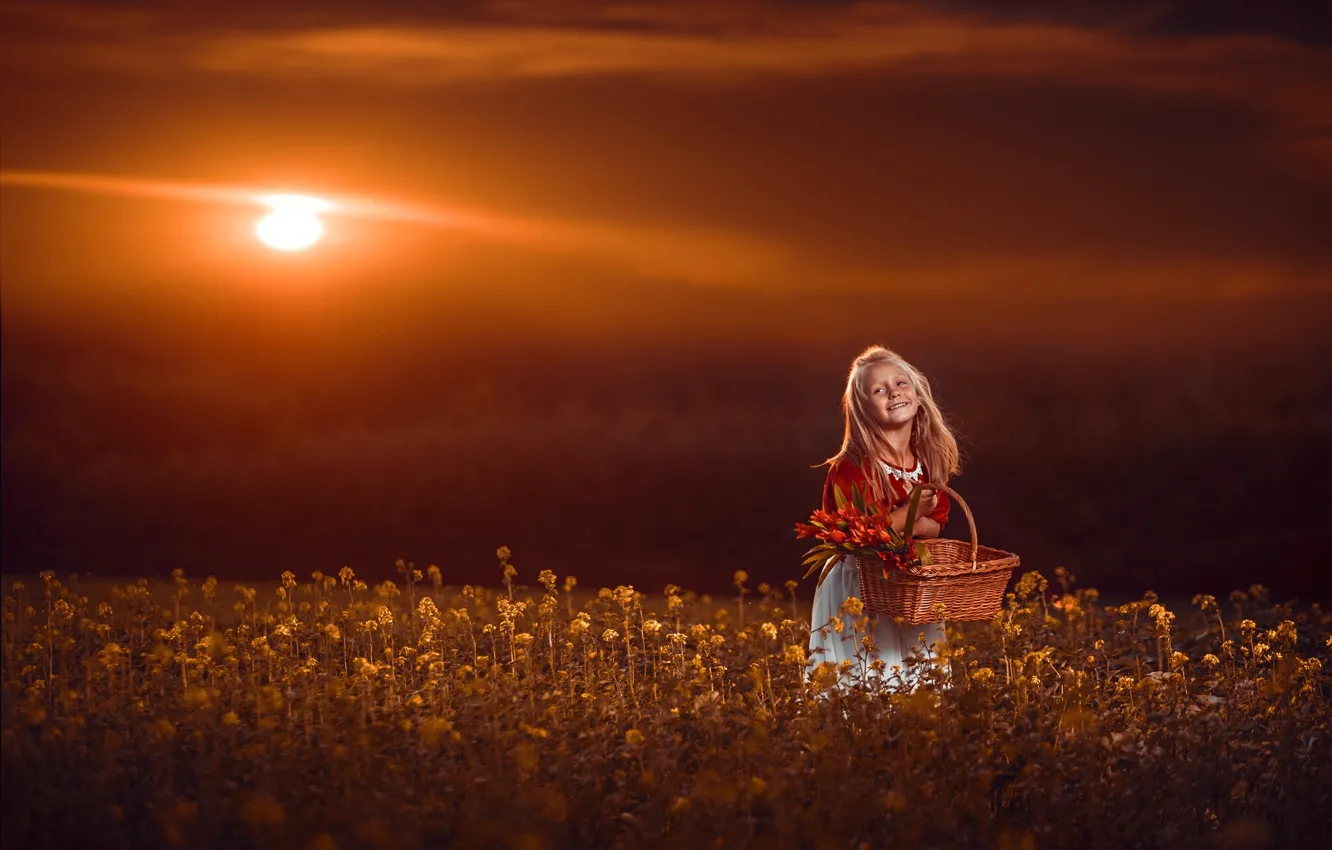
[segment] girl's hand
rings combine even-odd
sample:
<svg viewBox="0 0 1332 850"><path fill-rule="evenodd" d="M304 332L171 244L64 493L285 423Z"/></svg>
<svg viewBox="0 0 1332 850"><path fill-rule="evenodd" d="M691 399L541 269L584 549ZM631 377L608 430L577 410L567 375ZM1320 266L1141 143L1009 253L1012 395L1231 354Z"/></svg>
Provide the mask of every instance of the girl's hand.
<svg viewBox="0 0 1332 850"><path fill-rule="evenodd" d="M919 529L922 520L927 519L927 515L937 507L937 491L928 484L921 484L912 489L913 494L916 488L922 490L921 496L916 514L916 525ZM909 508L910 493L907 501L893 509L890 513L893 527L899 531L905 531L906 516Z"/></svg>
<svg viewBox="0 0 1332 850"><path fill-rule="evenodd" d="M912 494L918 489L922 491L922 493L916 515L918 518L926 516L936 508L938 503L938 491L934 488L927 484L918 484L908 495L908 500L907 504L903 506L904 515Z"/></svg>

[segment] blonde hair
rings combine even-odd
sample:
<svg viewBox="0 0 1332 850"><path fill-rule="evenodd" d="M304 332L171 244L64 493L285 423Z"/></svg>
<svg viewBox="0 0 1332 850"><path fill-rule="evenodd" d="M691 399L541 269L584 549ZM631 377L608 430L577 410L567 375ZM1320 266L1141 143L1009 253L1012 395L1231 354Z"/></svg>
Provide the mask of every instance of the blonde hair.
<svg viewBox="0 0 1332 850"><path fill-rule="evenodd" d="M957 440L934 399L928 379L900 355L877 344L864 350L851 364L842 401L845 427L842 445L838 453L823 463L828 465L844 462L855 464L865 471L877 498L882 501L888 492L887 476L877 459L887 456L889 445L870 410L866 383L869 369L882 363L899 366L912 383L920 404L912 422L911 449L927 471L931 483L947 484L949 477L961 473L960 457Z"/></svg>

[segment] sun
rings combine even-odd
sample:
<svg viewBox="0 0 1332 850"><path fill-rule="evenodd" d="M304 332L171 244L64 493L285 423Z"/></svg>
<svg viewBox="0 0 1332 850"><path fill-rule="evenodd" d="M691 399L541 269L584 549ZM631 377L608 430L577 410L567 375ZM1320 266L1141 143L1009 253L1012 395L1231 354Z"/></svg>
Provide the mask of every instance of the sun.
<svg viewBox="0 0 1332 850"><path fill-rule="evenodd" d="M268 195L259 200L274 209L257 223L256 234L263 243L275 249L285 251L298 251L306 249L315 244L323 234L324 228L316 213L332 209L332 204L317 198L297 195Z"/></svg>
<svg viewBox="0 0 1332 850"><path fill-rule="evenodd" d="M260 220L256 229L257 237L267 245L278 250L295 251L306 249L318 241L323 232L323 225L315 215L307 211L299 210L279 209L270 213Z"/></svg>

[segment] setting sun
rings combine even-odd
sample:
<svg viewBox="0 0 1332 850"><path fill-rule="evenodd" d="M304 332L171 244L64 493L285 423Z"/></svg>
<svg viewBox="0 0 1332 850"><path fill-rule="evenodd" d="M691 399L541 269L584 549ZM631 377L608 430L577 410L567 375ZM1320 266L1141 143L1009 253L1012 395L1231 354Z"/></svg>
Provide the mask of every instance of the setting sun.
<svg viewBox="0 0 1332 850"><path fill-rule="evenodd" d="M289 251L305 250L319 240L323 233L323 226L316 214L331 208L331 204L316 198L294 195L270 195L261 200L275 209L260 220L256 228L257 237L267 245L278 250Z"/></svg>

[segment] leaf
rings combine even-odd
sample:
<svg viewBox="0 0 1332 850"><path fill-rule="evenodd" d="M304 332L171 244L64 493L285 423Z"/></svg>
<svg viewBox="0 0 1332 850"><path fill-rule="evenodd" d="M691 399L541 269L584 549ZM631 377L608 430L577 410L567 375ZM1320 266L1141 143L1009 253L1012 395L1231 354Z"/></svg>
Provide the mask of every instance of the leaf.
<svg viewBox="0 0 1332 850"><path fill-rule="evenodd" d="M904 535L910 538L919 507L919 503L923 492L923 487L918 485L914 488L909 501L908 506L904 529Z"/></svg>
<svg viewBox="0 0 1332 850"><path fill-rule="evenodd" d="M805 578L808 578L814 574L814 570L821 570L821 572L826 573L830 565L839 560L840 556L834 552L824 555L821 561L816 561L810 567L810 569L805 570ZM821 575L819 581L824 581Z"/></svg>
<svg viewBox="0 0 1332 850"><path fill-rule="evenodd" d="M862 513L868 513L866 502L866 495L864 489L857 483L853 483L851 500L854 507Z"/></svg>
<svg viewBox="0 0 1332 850"><path fill-rule="evenodd" d="M816 562L807 570L802 578L807 578L818 569L823 570L817 583L821 584L828 571L833 563L840 559L840 555L833 553L824 557L821 562Z"/></svg>
<svg viewBox="0 0 1332 850"><path fill-rule="evenodd" d="M836 506L839 511L846 505L848 501L846 496L838 484L834 483L833 492Z"/></svg>
<svg viewBox="0 0 1332 850"><path fill-rule="evenodd" d="M802 566L817 562L826 559L828 550L825 548L820 547L815 550L811 550L801 561Z"/></svg>
<svg viewBox="0 0 1332 850"><path fill-rule="evenodd" d="M934 564L934 560L931 552L924 542L920 541L915 541L916 556L919 558L921 566L929 566Z"/></svg>
<svg viewBox="0 0 1332 850"><path fill-rule="evenodd" d="M828 562L825 566L816 584L816 589L821 585L839 559L840 558L830 558Z"/></svg>

